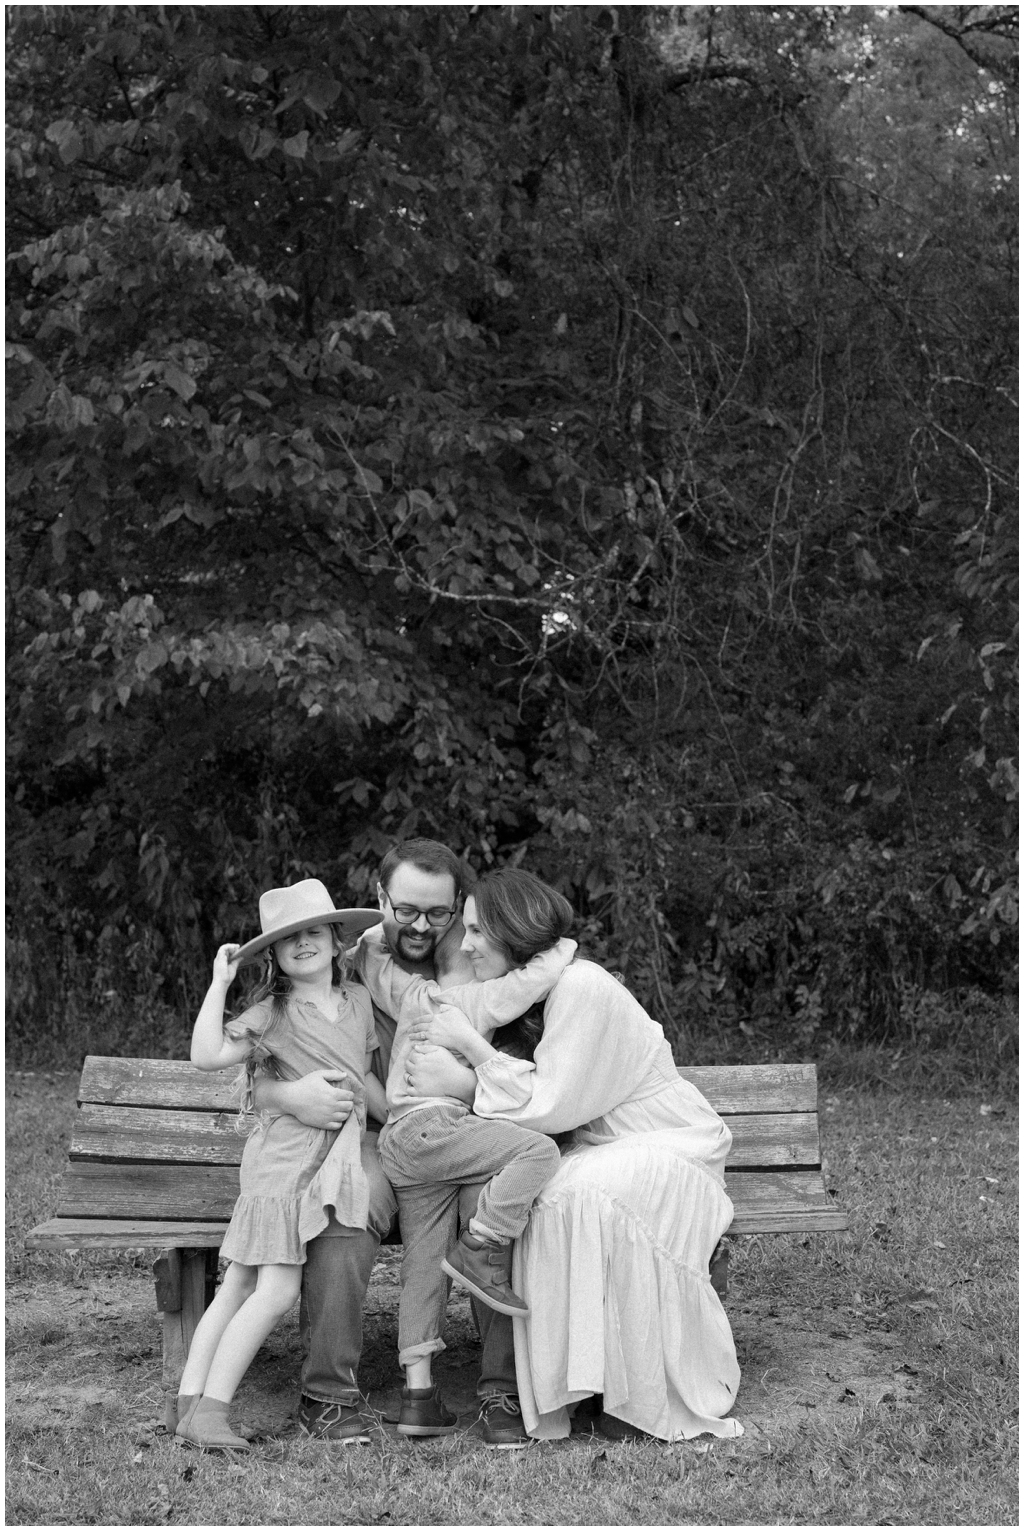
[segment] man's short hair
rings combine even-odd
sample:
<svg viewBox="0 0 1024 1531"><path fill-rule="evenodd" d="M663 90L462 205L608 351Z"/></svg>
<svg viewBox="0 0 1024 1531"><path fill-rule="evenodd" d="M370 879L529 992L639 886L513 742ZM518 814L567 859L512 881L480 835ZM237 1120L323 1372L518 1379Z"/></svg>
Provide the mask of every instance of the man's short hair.
<svg viewBox="0 0 1024 1531"><path fill-rule="evenodd" d="M421 871L433 875L450 875L454 880L457 897L462 898L470 891L476 877L468 864L442 843L427 839L411 839L396 844L385 854L379 869L379 882L384 891L388 891L390 881L399 866L403 864L411 864Z"/></svg>

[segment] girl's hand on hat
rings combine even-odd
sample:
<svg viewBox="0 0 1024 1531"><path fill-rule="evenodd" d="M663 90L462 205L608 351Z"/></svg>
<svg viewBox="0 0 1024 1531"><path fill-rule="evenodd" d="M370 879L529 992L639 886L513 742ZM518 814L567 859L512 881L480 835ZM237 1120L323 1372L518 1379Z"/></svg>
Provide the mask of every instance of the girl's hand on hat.
<svg viewBox="0 0 1024 1531"><path fill-rule="evenodd" d="M234 943L223 944L218 950L213 964L213 981L222 983L227 988L234 980L238 970L238 964L231 959L240 949L239 945Z"/></svg>

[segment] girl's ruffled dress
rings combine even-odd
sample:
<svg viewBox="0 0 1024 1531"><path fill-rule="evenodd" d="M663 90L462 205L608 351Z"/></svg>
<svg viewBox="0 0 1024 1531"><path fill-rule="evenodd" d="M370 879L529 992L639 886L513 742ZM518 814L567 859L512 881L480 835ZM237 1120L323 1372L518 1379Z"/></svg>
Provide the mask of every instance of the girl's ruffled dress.
<svg viewBox="0 0 1024 1531"><path fill-rule="evenodd" d="M253 1049L247 1064L249 1080L261 1069L282 1080L296 1080L317 1069L330 1068L348 1076L346 1082L356 1093L356 1107L339 1133L307 1127L292 1116L261 1112L245 1146L240 1169L240 1193L220 1252L223 1258L254 1266L305 1263L305 1244L327 1228L332 1210L341 1226L365 1229L368 1209L368 1185L360 1160L361 1129L365 1125L364 1068L366 1055L378 1046L368 991L354 985L344 985L334 1020L325 1015L314 1003L288 996L283 1017L275 1019L270 999L260 1002L224 1027L232 1040L250 1039Z"/></svg>

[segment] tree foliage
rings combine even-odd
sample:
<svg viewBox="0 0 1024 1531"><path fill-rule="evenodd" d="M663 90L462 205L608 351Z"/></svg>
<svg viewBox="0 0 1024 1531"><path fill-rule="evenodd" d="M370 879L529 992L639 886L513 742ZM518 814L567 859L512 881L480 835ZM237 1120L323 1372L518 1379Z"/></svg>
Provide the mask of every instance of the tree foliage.
<svg viewBox="0 0 1024 1531"><path fill-rule="evenodd" d="M446 839L478 867L524 858L574 899L592 948L612 958L680 1039L700 1024L881 1034L899 1026L915 988L1004 984L1011 959L1014 901L1015 431L1015 15L1000 7L20 7L12 15L8 58L9 950L16 1034L49 1034L69 1003L187 1011L215 943L248 928L260 888L314 872L341 898L365 899L383 846L413 832Z"/></svg>

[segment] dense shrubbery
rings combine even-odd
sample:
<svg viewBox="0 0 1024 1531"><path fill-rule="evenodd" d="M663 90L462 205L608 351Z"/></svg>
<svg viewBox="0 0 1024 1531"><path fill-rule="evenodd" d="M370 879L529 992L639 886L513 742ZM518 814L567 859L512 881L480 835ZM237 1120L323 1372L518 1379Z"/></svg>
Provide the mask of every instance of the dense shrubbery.
<svg viewBox="0 0 1024 1531"><path fill-rule="evenodd" d="M22 7L14 19L9 65L8 260L8 950L10 1038L15 1051L178 1047L217 943L250 928L260 888L314 873L341 899L372 901L374 863L392 838L417 832L445 839L477 866L524 858L573 897L588 946L626 975L683 1049L814 1048L826 1038L926 1040L928 1015L979 1014L1008 1003L1015 950L1016 414L1013 398L1015 13L995 8L736 8Z"/></svg>

